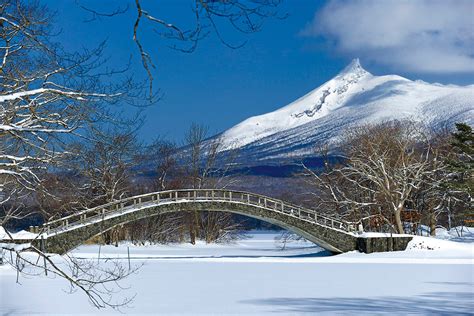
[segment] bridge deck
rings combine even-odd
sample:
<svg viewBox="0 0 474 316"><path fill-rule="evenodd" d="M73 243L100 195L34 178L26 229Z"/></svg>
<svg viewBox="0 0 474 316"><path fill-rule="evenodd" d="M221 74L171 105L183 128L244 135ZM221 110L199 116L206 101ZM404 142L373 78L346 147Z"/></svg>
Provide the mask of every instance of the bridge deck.
<svg viewBox="0 0 474 316"><path fill-rule="evenodd" d="M52 221L43 224L41 227L33 228L36 233L44 233L45 237L67 231L81 225L84 225L116 215L120 215L148 205L153 204L188 202L224 202L241 203L262 208L314 223L322 226L347 232L352 232L356 230L356 225L343 220L321 215L317 211L288 203L284 201L248 192L240 191L209 189L187 189L185 190L174 190L155 192L128 198L92 208Z"/></svg>
<svg viewBox="0 0 474 316"><path fill-rule="evenodd" d="M205 189L187 189L156 192L135 196L89 209L45 223L41 226L30 227L31 231L38 234L38 239L30 241L35 245L45 251L64 253L76 247L92 237L118 225L144 218L169 212L194 210L205 211L227 211L261 219L291 230L326 249L337 253L354 250L360 250L365 252L399 250L404 250L411 237L395 238L365 238L356 233L357 225L340 219L321 215L317 211L299 206L280 200L248 192L227 190Z"/></svg>

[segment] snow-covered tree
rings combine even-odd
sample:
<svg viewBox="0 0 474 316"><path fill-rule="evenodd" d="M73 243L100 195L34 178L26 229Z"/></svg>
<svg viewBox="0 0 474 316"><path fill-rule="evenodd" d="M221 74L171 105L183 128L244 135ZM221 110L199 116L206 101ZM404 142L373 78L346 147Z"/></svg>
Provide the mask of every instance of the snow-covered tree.
<svg viewBox="0 0 474 316"><path fill-rule="evenodd" d="M51 17L47 8L35 2L25 2L18 0L8 0L0 2L0 209L0 227L5 225L10 219L21 219L30 214L31 208L25 207L37 195L54 197L52 193L46 190L45 182L49 181L51 172L60 167L70 153L65 146L73 139L80 136L89 127L102 120L106 114L105 104L126 98L122 91L133 91L128 80L114 86L101 84L101 78L113 74L109 71L101 72L101 60L102 44L94 50L68 54L56 43L52 42ZM63 264L59 265L48 255L33 245L25 245L21 247L7 243L2 245L2 251L10 251L11 255L3 259L20 273L26 273L25 266L33 270L39 266L46 272L67 279L73 288L82 290L96 307L116 307L128 302L115 303L109 299L112 293L108 290L107 284L118 281L133 271L125 269L118 263L110 268L103 268L68 256L64 258Z"/></svg>
<svg viewBox="0 0 474 316"><path fill-rule="evenodd" d="M380 124L364 126L350 130L341 146L345 161L339 165L331 167L325 172L319 174L306 168L308 177L316 185L318 190L315 194L319 199L320 206L326 207L338 213L355 215L357 219L375 215L384 217L388 224L394 223L396 231L400 234L404 232L401 214L406 208L417 206L414 202L414 195L422 191L427 194L441 187L443 173L446 168L442 155L442 149L436 146L428 132L416 123L408 122L392 121Z"/></svg>
<svg viewBox="0 0 474 316"><path fill-rule="evenodd" d="M64 146L69 140L82 134L85 129L103 119L106 114L105 104L128 98L123 92L132 87L130 81L126 80L114 86L101 84L101 77L111 75L111 71L101 72L100 66L102 62L101 55L103 44L91 51L68 54L58 44L51 41L51 17L47 8L35 3L25 3L13 0L3 2L0 6L0 92L0 177L1 205L10 205L13 199L18 199L42 189L42 174L60 163L68 153ZM25 215L18 212L9 211L1 220L5 221L12 217L20 217Z"/></svg>

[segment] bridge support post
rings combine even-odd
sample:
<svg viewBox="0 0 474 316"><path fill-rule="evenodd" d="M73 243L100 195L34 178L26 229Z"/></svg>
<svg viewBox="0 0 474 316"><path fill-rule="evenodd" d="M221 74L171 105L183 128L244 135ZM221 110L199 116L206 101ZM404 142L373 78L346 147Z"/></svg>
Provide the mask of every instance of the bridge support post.
<svg viewBox="0 0 474 316"><path fill-rule="evenodd" d="M43 252L44 254L45 250L45 241L43 236L41 236L40 243L40 248L41 252Z"/></svg>

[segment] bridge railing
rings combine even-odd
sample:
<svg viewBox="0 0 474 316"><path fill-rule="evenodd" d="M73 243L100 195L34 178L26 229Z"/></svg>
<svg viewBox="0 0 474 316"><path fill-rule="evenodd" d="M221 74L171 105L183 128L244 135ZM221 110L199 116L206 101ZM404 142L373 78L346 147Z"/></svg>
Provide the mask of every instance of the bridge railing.
<svg viewBox="0 0 474 316"><path fill-rule="evenodd" d="M267 209L321 225L344 231L350 232L355 230L355 225L346 221L324 216L313 210L282 201L278 199L243 191L236 191L216 189L185 189L181 190L172 190L156 192L135 196L112 202L92 208L84 210L62 218L42 224L42 231L48 233L61 231L69 228L69 227L87 223L96 219L104 218L109 215L131 211L135 208L144 207L160 203L203 201L222 201L247 204Z"/></svg>

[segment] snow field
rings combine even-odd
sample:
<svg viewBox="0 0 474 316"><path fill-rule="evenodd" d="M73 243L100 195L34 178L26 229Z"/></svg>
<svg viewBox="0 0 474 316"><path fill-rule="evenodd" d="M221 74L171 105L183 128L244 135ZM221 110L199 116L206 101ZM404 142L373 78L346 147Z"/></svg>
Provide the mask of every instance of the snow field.
<svg viewBox="0 0 474 316"><path fill-rule="evenodd" d="M98 245L83 246L73 251L76 257L102 261L105 265L112 258L127 261L127 246L130 251L132 265L144 264L137 273L130 276L122 284L126 289L119 292L113 299L136 296L132 304L121 310L127 315L259 315L276 313L280 315L319 314L388 314L392 315L421 314L470 314L474 308L473 300L474 276L472 243L463 243L416 236L408 251L365 255L354 252L330 257L318 247L308 242L301 241L289 243L283 251L275 240L276 234L271 232L254 232L249 237L233 244L217 245L207 245L201 242L196 245L159 245L135 246L125 243L116 248L112 246L101 246L101 255L98 260ZM116 310L95 310L82 293L67 294L63 292L69 288L64 280L42 276L20 278L21 285L15 284L16 273L4 265L0 270L0 284L1 294L0 315L122 315ZM417 246L422 242L435 250Z"/></svg>

